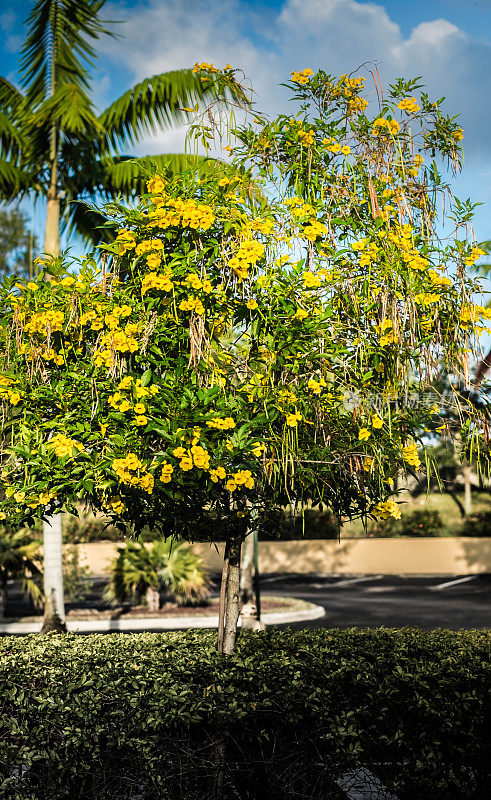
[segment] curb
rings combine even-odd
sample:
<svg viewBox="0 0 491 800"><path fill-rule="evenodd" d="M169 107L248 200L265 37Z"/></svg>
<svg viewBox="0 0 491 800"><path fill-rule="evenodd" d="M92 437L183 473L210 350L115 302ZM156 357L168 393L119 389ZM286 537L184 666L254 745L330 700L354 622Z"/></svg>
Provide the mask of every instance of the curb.
<svg viewBox="0 0 491 800"><path fill-rule="evenodd" d="M168 619L162 618L108 619L98 620L67 620L67 630L76 633L92 633L101 632L165 630L214 628L218 626L218 615L200 617L192 616L173 617ZM267 626L317 619L325 616L327 611L321 606L309 603L309 607L296 611L264 613L261 621ZM22 634L39 633L42 626L42 621L25 623L0 623L0 634ZM242 620L239 618L239 628Z"/></svg>

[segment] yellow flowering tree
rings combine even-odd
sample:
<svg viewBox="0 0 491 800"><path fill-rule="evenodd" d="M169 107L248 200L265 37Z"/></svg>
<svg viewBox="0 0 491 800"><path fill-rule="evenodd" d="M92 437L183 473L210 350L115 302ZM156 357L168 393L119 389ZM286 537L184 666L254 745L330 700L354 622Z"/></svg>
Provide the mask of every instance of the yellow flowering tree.
<svg viewBox="0 0 491 800"><path fill-rule="evenodd" d="M238 611L240 547L251 518L261 528L285 503L324 503L340 518L399 515L391 486L398 471L421 469L426 431L435 427L433 407L425 400L440 360L465 373L469 347L487 312L471 302L474 284L465 274L465 265L476 256L476 246L459 233L469 214L466 204L455 203L456 238L440 243L435 230L442 179L432 158L437 153L459 164L461 129L425 96L414 100L415 83L399 81L370 115L361 79L302 70L292 74L291 86L299 102L298 114L269 122L260 116L236 130L232 151L237 177L188 173L170 180L154 175L139 208L112 205L109 210L120 229L115 242L107 246L102 271L89 257L74 265L59 259L48 264L51 279L5 285L1 291L3 359L0 391L3 402L3 514L19 522L74 509L80 499L121 527L137 534L145 525L185 539L226 540L219 634L219 650L233 652ZM482 437L483 423L476 417L470 437Z"/></svg>

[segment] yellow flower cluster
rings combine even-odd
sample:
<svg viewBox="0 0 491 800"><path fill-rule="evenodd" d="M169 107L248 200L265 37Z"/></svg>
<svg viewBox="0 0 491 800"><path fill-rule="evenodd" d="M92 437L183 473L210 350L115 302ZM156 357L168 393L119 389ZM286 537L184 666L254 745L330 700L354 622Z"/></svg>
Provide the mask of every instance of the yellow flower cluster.
<svg viewBox="0 0 491 800"><path fill-rule="evenodd" d="M55 352L52 348L40 353L41 358L47 361L54 361L58 365L62 365L65 361L63 354Z"/></svg>
<svg viewBox="0 0 491 800"><path fill-rule="evenodd" d="M465 259L465 263L467 266L471 266L475 264L479 257L486 254L487 252L476 246L473 247L471 252Z"/></svg>
<svg viewBox="0 0 491 800"><path fill-rule="evenodd" d="M412 443L402 448L404 449L402 450L403 458L409 465L413 467L417 470L421 467L421 462L418 453L416 443Z"/></svg>
<svg viewBox="0 0 491 800"><path fill-rule="evenodd" d="M309 390L315 394L320 395L323 387L327 385L323 377L321 377L319 381L312 377L309 380L307 385Z"/></svg>
<svg viewBox="0 0 491 800"><path fill-rule="evenodd" d="M214 66L213 62L209 63L203 62L195 62L193 69L193 74L203 70L212 73L218 73L220 70ZM225 69L229 68L230 70L230 65L226 65Z"/></svg>
<svg viewBox="0 0 491 800"><path fill-rule="evenodd" d="M399 102L397 106L400 110L404 111L409 114L413 114L419 111L420 107L415 98L411 97L409 98L405 98Z"/></svg>
<svg viewBox="0 0 491 800"><path fill-rule="evenodd" d="M164 247L164 243L161 239L153 238L154 239L144 240L137 245L135 249L135 253L137 256L146 254L151 253L159 252L163 251Z"/></svg>
<svg viewBox="0 0 491 800"><path fill-rule="evenodd" d="M111 349L120 352L135 352L138 348L138 341L134 338L134 334L137 332L138 326L136 323L128 323L123 330L114 330L110 331L103 336L101 340L101 347L106 348L110 351Z"/></svg>
<svg viewBox="0 0 491 800"><path fill-rule="evenodd" d="M151 226L163 229L173 226L187 227L198 230L208 230L213 224L215 220L215 216L211 207L203 203L198 203L195 199L191 198L187 200L176 199L166 194L153 198L156 207L148 213Z"/></svg>
<svg viewBox="0 0 491 800"><path fill-rule="evenodd" d="M311 146L315 140L314 133L313 129L305 130L299 127L298 134L298 138L303 146Z"/></svg>
<svg viewBox="0 0 491 800"><path fill-rule="evenodd" d="M388 120L382 117L376 119L373 123L373 129L372 136L380 136L386 134L395 135L399 132L400 128L399 123L395 120Z"/></svg>
<svg viewBox="0 0 491 800"><path fill-rule="evenodd" d="M252 453L257 457L261 457L261 456L266 450L267 449L265 444L261 442L255 442L252 446Z"/></svg>
<svg viewBox="0 0 491 800"><path fill-rule="evenodd" d="M240 470L234 474L227 482L225 486L231 492L235 491L238 487L243 486L248 489L252 489L254 486L254 480L252 474L249 470Z"/></svg>
<svg viewBox="0 0 491 800"><path fill-rule="evenodd" d="M161 481L164 483L168 483L171 481L171 477L174 470L173 466L167 462L163 462L161 472Z"/></svg>
<svg viewBox="0 0 491 800"><path fill-rule="evenodd" d="M122 306L116 306L109 312L105 314L104 319L105 324L112 330L114 330L118 328L120 324L120 320L128 317L131 315L132 309L127 303Z"/></svg>
<svg viewBox="0 0 491 800"><path fill-rule="evenodd" d="M311 76L314 74L312 69L308 68L305 69L291 72L291 81L300 85L304 85L308 83Z"/></svg>
<svg viewBox="0 0 491 800"><path fill-rule="evenodd" d="M314 273L310 271L306 271L302 273L303 282L307 288L318 288L321 284L321 279ZM297 313L298 315L298 310Z"/></svg>
<svg viewBox="0 0 491 800"><path fill-rule="evenodd" d="M152 289L159 291L171 292L173 288L173 284L169 276L170 275L159 275L155 273L149 273L143 277L141 291L142 296Z"/></svg>
<svg viewBox="0 0 491 800"><path fill-rule="evenodd" d="M128 251L134 249L136 245L136 240L133 232L125 229L119 229L115 242L117 247L117 251L119 255L124 255Z"/></svg>
<svg viewBox="0 0 491 800"><path fill-rule="evenodd" d="M200 299L193 296L191 296L186 299L182 300L179 305L179 309L185 311L193 311L200 316L205 314L205 309Z"/></svg>
<svg viewBox="0 0 491 800"><path fill-rule="evenodd" d="M215 483L226 478L226 473L225 469L221 466L220 466L215 469L211 469L210 471L210 475L211 481Z"/></svg>
<svg viewBox="0 0 491 800"><path fill-rule="evenodd" d="M265 250L264 245L260 242L254 239L242 240L238 250L232 258L228 261L228 266L233 269L240 279L244 279L247 277L249 268L264 256Z"/></svg>
<svg viewBox="0 0 491 800"><path fill-rule="evenodd" d="M64 319L64 314L62 311L48 310L47 311L35 313L25 325L25 330L28 334L43 333L51 333L57 331L62 331Z"/></svg>
<svg viewBox="0 0 491 800"><path fill-rule="evenodd" d="M378 503L374 508L374 512L379 518L386 519L390 517L397 519L401 519L401 513L398 505L394 501L388 500L387 501Z"/></svg>
<svg viewBox="0 0 491 800"><path fill-rule="evenodd" d="M121 483L128 484L135 487L139 487L151 495L154 487L154 479L153 475L144 469L142 461L133 453L129 453L125 458L113 459L112 466L118 477Z"/></svg>
<svg viewBox="0 0 491 800"><path fill-rule="evenodd" d="M111 496L108 501L108 505L112 512L119 514L124 510L124 504L122 498L118 495L114 496Z"/></svg>
<svg viewBox="0 0 491 800"><path fill-rule="evenodd" d="M303 236L310 241L313 241L320 236L326 233L327 229L325 225L318 220L314 219L303 229Z"/></svg>
<svg viewBox="0 0 491 800"><path fill-rule="evenodd" d="M19 391L15 386L17 381L6 376L0 376L0 398L8 399L11 405L17 405L21 399L22 395Z"/></svg>
<svg viewBox="0 0 491 800"><path fill-rule="evenodd" d="M80 451L84 449L84 446L80 443L68 437L64 433L59 433L52 437L52 439L47 443L47 447L53 450L55 454L59 459L67 456L73 456L75 451Z"/></svg>
<svg viewBox="0 0 491 800"><path fill-rule="evenodd" d="M230 417L225 418L217 418L210 420L206 421L206 425L211 428L219 430L227 430L235 428L235 421Z"/></svg>
<svg viewBox="0 0 491 800"><path fill-rule="evenodd" d="M294 413L290 413L286 414L286 425L290 427L297 427L298 423L298 422L302 420L302 415L298 412L292 412Z"/></svg>
<svg viewBox="0 0 491 800"><path fill-rule="evenodd" d="M187 450L182 447L175 448L173 451L173 455L181 460L179 466L184 471L190 471L194 466L208 471L210 467L210 457L208 451L199 445L193 444L190 449Z"/></svg>
<svg viewBox="0 0 491 800"><path fill-rule="evenodd" d="M431 269L428 271L428 275L433 284L443 286L451 286L452 282L450 278L439 274L435 270Z"/></svg>

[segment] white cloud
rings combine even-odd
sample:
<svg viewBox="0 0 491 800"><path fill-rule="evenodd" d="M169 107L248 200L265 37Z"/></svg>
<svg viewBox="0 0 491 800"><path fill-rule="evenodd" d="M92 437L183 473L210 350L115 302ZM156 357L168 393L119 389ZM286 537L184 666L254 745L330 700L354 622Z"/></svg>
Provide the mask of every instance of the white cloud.
<svg viewBox="0 0 491 800"><path fill-rule="evenodd" d="M452 115L461 113L465 131L468 156L482 155L491 149L491 113L482 99L490 94L491 70L491 46L485 42L473 39L445 19L428 20L417 25L406 38L382 5L351 0L286 0L277 12L255 9L240 0L147 0L134 7L115 2L105 10L107 18L128 20L116 29L127 38L104 41L105 53L114 63L125 68L134 81L165 70L191 66L196 61L206 61L221 65L229 63L244 69L257 91L259 107L273 114L286 107L284 90L278 88L278 83L286 79L291 69L309 66L315 69L321 67L335 74L352 71L364 63L370 68L377 66L385 84L400 76L413 77L421 74L431 96L447 96L445 108ZM173 132L161 135L151 142L154 152L182 149L183 135Z"/></svg>

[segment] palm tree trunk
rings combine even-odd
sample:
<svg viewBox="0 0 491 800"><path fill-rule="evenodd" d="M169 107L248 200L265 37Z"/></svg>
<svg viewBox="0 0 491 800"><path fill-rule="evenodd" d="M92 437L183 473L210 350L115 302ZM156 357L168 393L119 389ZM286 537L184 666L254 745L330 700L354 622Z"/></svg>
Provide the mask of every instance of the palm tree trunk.
<svg viewBox="0 0 491 800"><path fill-rule="evenodd" d="M66 622L64 602L62 560L62 521L61 514L57 514L44 523L43 555L44 565L44 580L45 608L42 632L55 631L66 632Z"/></svg>
<svg viewBox="0 0 491 800"><path fill-rule="evenodd" d="M466 518L472 515L472 505L471 482L471 469L470 465L463 465L462 471L464 482L464 512Z"/></svg>
<svg viewBox="0 0 491 800"><path fill-rule="evenodd" d="M51 192L51 186L47 198L47 213L45 231L44 252L56 257L58 256L60 247L59 238L60 210L60 201L55 189L55 193Z"/></svg>
<svg viewBox="0 0 491 800"><path fill-rule="evenodd" d="M152 587L148 587L146 593L145 599L147 608L149 612L154 613L159 611L160 605L160 594L159 590Z"/></svg>
<svg viewBox="0 0 491 800"><path fill-rule="evenodd" d="M240 599L244 604L253 602L254 598L253 585L254 546L254 538L252 533L249 533L244 540L242 548L241 566L240 573Z"/></svg>
<svg viewBox="0 0 491 800"><path fill-rule="evenodd" d="M5 608L7 599L7 595L6 584L3 579L0 583L0 619L3 619L5 614Z"/></svg>

